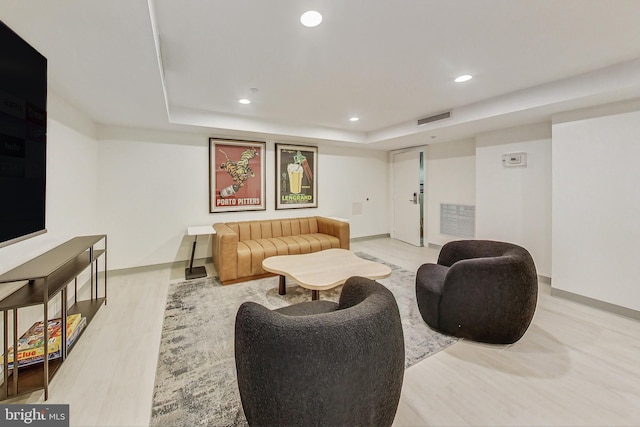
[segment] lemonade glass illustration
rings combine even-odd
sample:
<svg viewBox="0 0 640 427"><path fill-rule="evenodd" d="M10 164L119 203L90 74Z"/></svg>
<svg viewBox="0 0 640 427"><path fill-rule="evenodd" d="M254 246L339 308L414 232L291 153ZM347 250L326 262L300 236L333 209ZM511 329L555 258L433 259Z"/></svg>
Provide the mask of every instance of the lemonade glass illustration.
<svg viewBox="0 0 640 427"><path fill-rule="evenodd" d="M289 179L290 193L297 194L301 193L302 187L302 183L303 169L302 165L293 163L292 164L288 164L287 169Z"/></svg>

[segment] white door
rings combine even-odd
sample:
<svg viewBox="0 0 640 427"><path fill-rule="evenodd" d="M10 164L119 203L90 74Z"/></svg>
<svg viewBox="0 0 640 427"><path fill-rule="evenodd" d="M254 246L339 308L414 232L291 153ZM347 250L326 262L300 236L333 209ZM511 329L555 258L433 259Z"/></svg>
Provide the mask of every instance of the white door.
<svg viewBox="0 0 640 427"><path fill-rule="evenodd" d="M420 178L420 160L421 152L417 151L406 152L394 154L393 165L394 229L393 237L416 246L422 246L421 209Z"/></svg>

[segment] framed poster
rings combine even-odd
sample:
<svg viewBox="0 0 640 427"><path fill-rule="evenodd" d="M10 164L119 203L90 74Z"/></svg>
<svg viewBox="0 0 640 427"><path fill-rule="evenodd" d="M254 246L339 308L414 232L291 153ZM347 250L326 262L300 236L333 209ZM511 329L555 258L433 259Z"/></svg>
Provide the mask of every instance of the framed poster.
<svg viewBox="0 0 640 427"><path fill-rule="evenodd" d="M276 209L311 208L317 207L317 165L318 151L317 147L294 145L276 144Z"/></svg>
<svg viewBox="0 0 640 427"><path fill-rule="evenodd" d="M210 202L210 213L256 210L265 210L265 142L244 141L210 138L209 142Z"/></svg>

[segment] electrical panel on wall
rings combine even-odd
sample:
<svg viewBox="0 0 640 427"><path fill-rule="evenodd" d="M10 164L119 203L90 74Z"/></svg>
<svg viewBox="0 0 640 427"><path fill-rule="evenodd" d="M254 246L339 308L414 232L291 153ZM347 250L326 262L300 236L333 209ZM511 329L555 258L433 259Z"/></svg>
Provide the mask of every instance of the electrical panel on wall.
<svg viewBox="0 0 640 427"><path fill-rule="evenodd" d="M503 167L527 167L527 154L523 152L518 153L508 153L502 155L502 161Z"/></svg>

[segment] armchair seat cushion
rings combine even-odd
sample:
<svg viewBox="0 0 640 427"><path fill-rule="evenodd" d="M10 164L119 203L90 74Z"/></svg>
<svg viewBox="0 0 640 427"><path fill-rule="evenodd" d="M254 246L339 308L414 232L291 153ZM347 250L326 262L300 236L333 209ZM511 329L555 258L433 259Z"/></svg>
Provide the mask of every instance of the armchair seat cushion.
<svg viewBox="0 0 640 427"><path fill-rule="evenodd" d="M290 316L303 316L316 314L327 313L337 310L338 306L338 303L326 300L318 300L314 301L310 301L294 304L277 309L273 311Z"/></svg>

